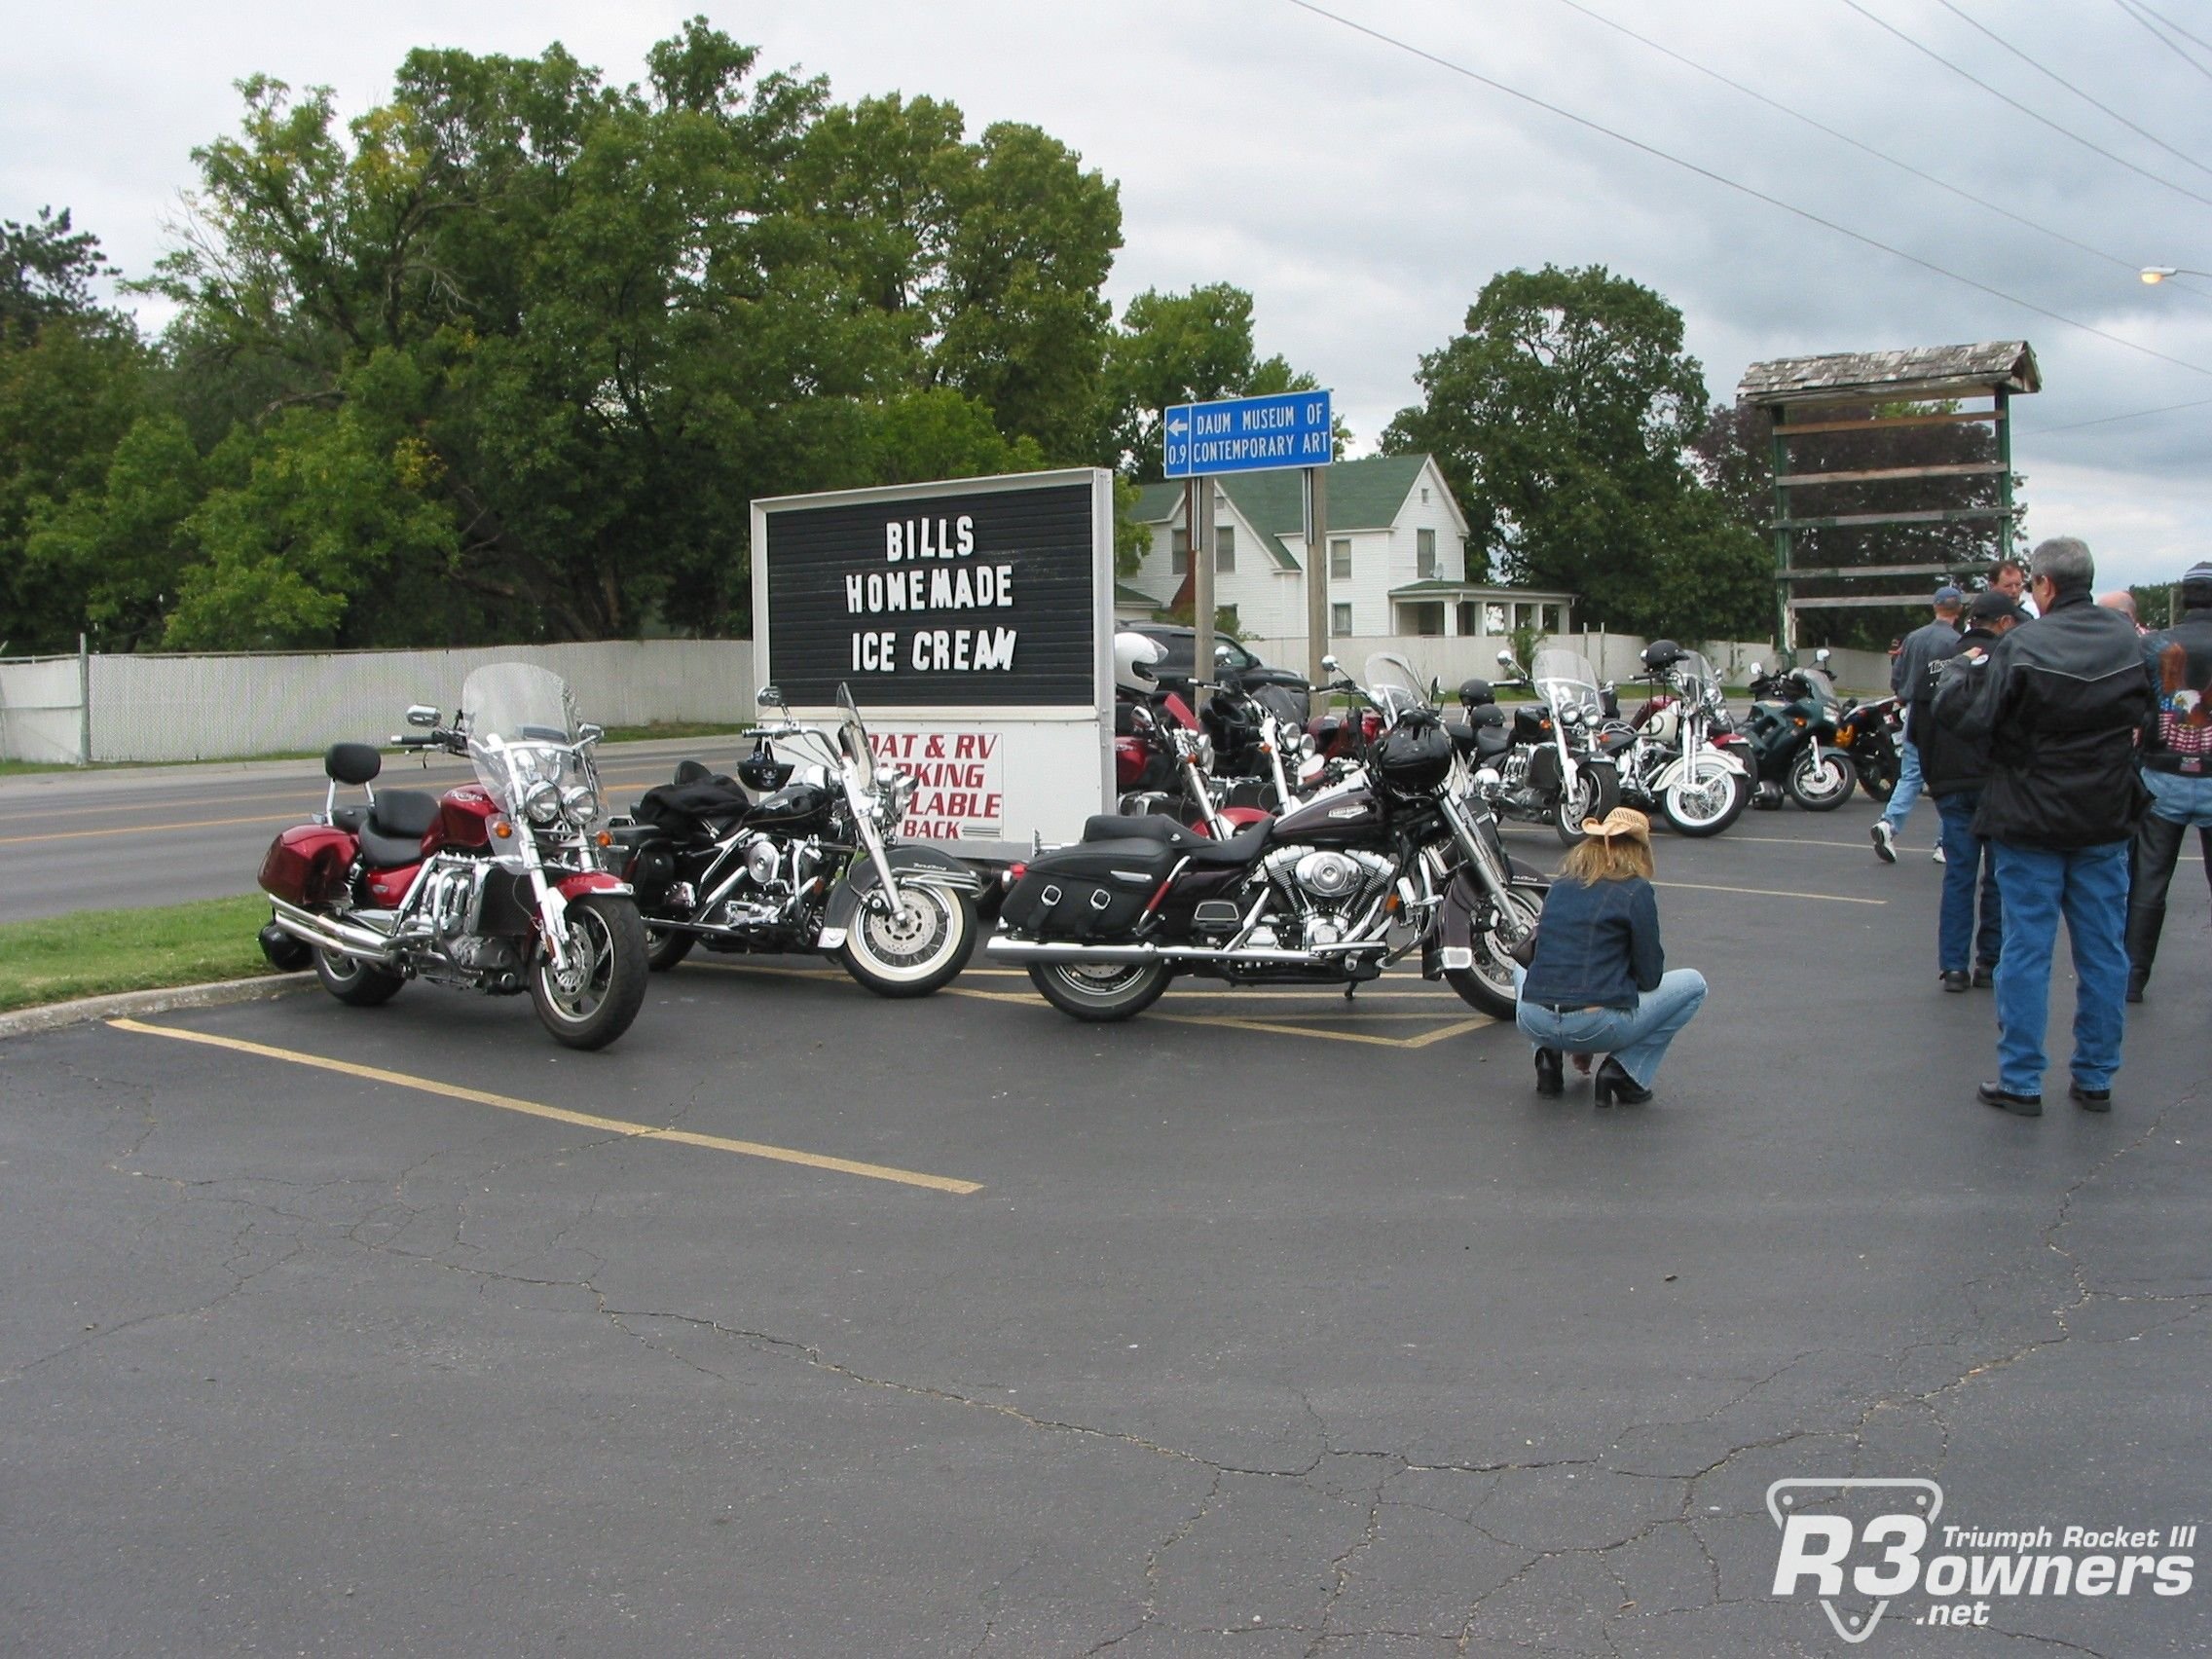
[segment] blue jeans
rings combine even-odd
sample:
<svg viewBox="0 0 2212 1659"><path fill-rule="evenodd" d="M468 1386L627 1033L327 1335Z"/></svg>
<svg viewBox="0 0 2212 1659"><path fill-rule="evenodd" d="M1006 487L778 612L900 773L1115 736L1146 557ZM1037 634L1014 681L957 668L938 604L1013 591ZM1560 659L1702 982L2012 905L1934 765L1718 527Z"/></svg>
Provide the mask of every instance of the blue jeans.
<svg viewBox="0 0 2212 1659"><path fill-rule="evenodd" d="M1940 841L1945 857L1939 922L1938 964L1940 972L1967 971L1971 965L1993 968L2001 958L2002 906L1994 860L1989 844L1971 830L1980 795L1980 790L1970 790L1935 797L1940 820ZM1979 927L1975 927L1975 891L1978 873L1980 898Z"/></svg>
<svg viewBox="0 0 2212 1659"><path fill-rule="evenodd" d="M2065 917L2078 983L2071 1076L2083 1088L2106 1089L2120 1066L2128 965L2124 942L2128 889L2128 842L2122 840L2066 853L1992 840L2003 909L2003 944L1994 981L1999 1026L1999 1086L2011 1093L2040 1094L2046 1058L2044 1048L2053 946L2060 914Z"/></svg>
<svg viewBox="0 0 2212 1659"><path fill-rule="evenodd" d="M1923 791L1924 781L1919 752L1915 743L1900 740L1899 747L1900 759L1899 781L1881 816L1894 831L1901 830L1909 811Z"/></svg>
<svg viewBox="0 0 2212 1659"><path fill-rule="evenodd" d="M1580 1053L1610 1053L1640 1088L1649 1088L1671 1042L1697 1013L1707 995L1707 983L1696 970L1680 969L1664 972L1657 988L1641 994L1636 1009L1606 1009L1562 1013L1543 1005L1521 1000L1516 1022L1534 1048ZM1514 977L1517 993L1526 973L1517 967Z"/></svg>

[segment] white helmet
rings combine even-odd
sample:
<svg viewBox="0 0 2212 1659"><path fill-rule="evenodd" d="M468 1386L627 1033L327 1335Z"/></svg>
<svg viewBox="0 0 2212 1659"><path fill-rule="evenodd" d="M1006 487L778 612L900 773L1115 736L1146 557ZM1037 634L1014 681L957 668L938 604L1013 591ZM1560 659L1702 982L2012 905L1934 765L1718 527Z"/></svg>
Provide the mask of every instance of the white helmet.
<svg viewBox="0 0 2212 1659"><path fill-rule="evenodd" d="M1115 683L1118 689L1143 695L1158 688L1158 666L1168 656L1164 646L1147 636L1123 630L1114 636L1112 645Z"/></svg>

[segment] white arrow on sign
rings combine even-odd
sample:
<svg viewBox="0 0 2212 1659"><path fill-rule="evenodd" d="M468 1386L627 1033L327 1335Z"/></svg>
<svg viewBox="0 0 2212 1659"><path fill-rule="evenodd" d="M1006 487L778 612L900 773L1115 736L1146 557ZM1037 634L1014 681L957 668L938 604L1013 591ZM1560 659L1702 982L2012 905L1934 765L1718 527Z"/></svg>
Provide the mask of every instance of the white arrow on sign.
<svg viewBox="0 0 2212 1659"><path fill-rule="evenodd" d="M1179 436L1188 429L1189 423L1183 416L1178 415L1167 422L1167 431Z"/></svg>

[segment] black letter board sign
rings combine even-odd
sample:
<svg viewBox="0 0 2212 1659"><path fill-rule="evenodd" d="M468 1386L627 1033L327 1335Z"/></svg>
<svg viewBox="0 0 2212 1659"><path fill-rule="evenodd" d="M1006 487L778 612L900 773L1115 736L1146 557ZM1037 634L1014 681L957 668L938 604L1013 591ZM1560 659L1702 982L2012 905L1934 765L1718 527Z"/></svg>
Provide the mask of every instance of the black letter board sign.
<svg viewBox="0 0 2212 1659"><path fill-rule="evenodd" d="M793 710L830 710L840 683L849 687L883 759L908 767L923 785L905 832L939 840L1000 844L1035 831L1072 839L1084 815L1111 808L1112 498L1110 473L1087 468L778 498L752 504L755 676L778 686Z"/></svg>

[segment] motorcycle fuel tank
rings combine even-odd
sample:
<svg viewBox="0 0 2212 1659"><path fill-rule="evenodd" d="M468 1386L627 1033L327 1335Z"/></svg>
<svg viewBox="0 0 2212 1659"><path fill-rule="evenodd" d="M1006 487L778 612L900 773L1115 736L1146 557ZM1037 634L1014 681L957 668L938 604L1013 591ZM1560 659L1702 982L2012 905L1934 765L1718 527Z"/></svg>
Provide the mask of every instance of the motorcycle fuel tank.
<svg viewBox="0 0 2212 1659"><path fill-rule="evenodd" d="M470 783L446 792L440 802L436 845L460 849L486 848L490 842L489 824L498 811L497 804L482 787Z"/></svg>
<svg viewBox="0 0 2212 1659"><path fill-rule="evenodd" d="M794 829L828 816L831 798L829 789L810 783L793 783L756 802L743 820L748 829Z"/></svg>
<svg viewBox="0 0 2212 1659"><path fill-rule="evenodd" d="M1369 839L1383 821L1380 797L1370 789L1354 785L1325 792L1278 816L1272 839L1277 845L1294 841L1321 846Z"/></svg>

